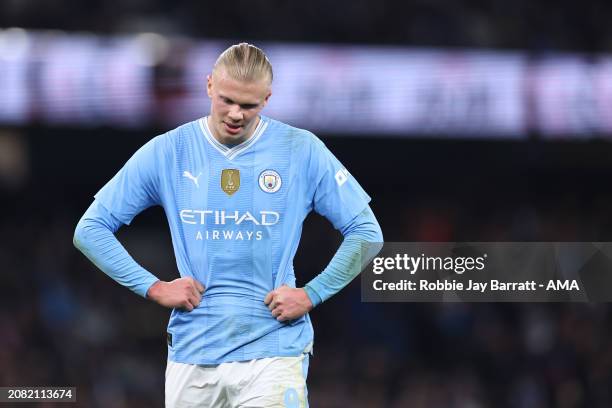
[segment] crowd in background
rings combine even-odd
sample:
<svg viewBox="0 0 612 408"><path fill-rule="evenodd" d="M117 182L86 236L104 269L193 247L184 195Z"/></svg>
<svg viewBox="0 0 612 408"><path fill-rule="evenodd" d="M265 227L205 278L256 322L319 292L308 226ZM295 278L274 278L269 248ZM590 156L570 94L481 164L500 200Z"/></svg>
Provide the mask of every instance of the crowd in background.
<svg viewBox="0 0 612 408"><path fill-rule="evenodd" d="M387 0L382 1L356 0L323 1L241 0L230 2L205 2L190 0L163 1L159 0L129 0L114 2L96 0L76 3L65 0L53 0L42 3L35 0L7 0L0 3L0 26L21 26L30 28L61 29L72 31L92 31L101 33L154 32L211 38L244 38L264 40L390 44L425 46L459 46L543 50L570 49L576 51L606 51L612 47L612 30L608 21L612 6L609 2L598 0L584 2L562 1L485 1L455 2L447 0L419 0L415 1Z"/></svg>

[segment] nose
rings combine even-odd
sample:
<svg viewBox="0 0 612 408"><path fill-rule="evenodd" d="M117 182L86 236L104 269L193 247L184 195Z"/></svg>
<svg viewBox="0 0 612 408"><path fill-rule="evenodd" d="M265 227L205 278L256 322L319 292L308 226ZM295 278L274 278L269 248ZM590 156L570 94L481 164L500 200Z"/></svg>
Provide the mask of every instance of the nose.
<svg viewBox="0 0 612 408"><path fill-rule="evenodd" d="M242 121L243 117L243 114L240 108L240 106L236 105L234 105L229 111L228 115L230 119L234 122L238 122Z"/></svg>

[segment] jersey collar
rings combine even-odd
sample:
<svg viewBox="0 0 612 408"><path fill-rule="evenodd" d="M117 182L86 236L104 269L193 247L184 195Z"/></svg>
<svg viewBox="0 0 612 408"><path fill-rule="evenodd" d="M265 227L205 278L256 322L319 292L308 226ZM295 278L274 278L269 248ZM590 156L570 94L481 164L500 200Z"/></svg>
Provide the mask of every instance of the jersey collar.
<svg viewBox="0 0 612 408"><path fill-rule="evenodd" d="M268 125L268 120L262 116L260 116L260 120L253 134L250 138L235 146L231 147L226 146L215 139L208 125L207 116L200 119L199 122L200 128L207 141L218 151L230 161L250 148L261 137Z"/></svg>

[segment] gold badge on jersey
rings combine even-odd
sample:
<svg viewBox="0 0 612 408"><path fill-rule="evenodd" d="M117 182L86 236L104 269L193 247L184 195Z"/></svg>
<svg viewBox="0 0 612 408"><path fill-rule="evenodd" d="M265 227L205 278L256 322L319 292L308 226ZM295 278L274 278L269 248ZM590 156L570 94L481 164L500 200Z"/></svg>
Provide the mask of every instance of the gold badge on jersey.
<svg viewBox="0 0 612 408"><path fill-rule="evenodd" d="M239 189L240 185L240 174L239 170L235 169L223 169L221 176L221 187L224 192L231 196Z"/></svg>

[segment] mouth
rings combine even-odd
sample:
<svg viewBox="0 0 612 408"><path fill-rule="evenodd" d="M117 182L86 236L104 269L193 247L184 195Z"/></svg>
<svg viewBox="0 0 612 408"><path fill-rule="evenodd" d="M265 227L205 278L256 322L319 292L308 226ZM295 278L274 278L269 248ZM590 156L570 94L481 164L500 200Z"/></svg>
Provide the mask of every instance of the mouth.
<svg viewBox="0 0 612 408"><path fill-rule="evenodd" d="M223 122L226 131L231 134L237 134L241 131L242 127L241 125L234 125Z"/></svg>

